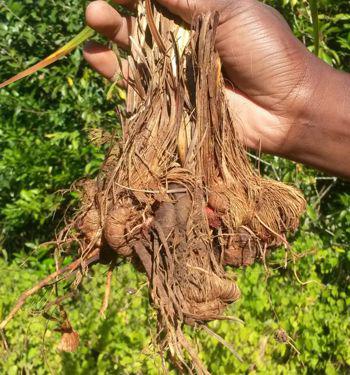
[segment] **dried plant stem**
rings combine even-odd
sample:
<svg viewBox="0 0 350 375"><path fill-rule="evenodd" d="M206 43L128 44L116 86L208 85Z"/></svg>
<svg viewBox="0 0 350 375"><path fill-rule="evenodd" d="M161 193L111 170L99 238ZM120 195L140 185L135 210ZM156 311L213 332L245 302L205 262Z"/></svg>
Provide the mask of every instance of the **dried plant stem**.
<svg viewBox="0 0 350 375"><path fill-rule="evenodd" d="M77 269L84 263L84 265L88 265L98 260L99 258L99 248L91 252L90 257L86 260L78 259L61 269L55 272L48 276L33 287L23 293L17 301L16 305L14 307L5 319L1 322L0 326L0 330L3 330L21 308L29 297L33 295L43 288L47 286L59 276L66 274L66 273L75 271Z"/></svg>
<svg viewBox="0 0 350 375"><path fill-rule="evenodd" d="M115 261L112 261L108 270L106 280L105 292L103 301L99 314L104 317L105 317L105 313L108 307L109 300L111 289L111 284L113 271L115 267Z"/></svg>
<svg viewBox="0 0 350 375"><path fill-rule="evenodd" d="M208 327L204 325L201 328L206 332L217 340L225 347L242 363L244 362L242 358L233 347L232 345L228 343L219 335L213 331Z"/></svg>

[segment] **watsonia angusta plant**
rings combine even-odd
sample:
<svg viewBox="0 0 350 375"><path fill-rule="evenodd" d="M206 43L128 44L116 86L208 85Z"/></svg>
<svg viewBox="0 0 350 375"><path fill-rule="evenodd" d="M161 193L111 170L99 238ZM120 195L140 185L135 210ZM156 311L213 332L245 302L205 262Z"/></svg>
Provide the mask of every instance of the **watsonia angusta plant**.
<svg viewBox="0 0 350 375"><path fill-rule="evenodd" d="M107 307L112 272L119 258L129 259L137 270L147 274L151 301L158 314L158 335L159 351L168 353L170 360L179 368L191 372L208 373L197 354L196 350L183 332L184 325L205 327L206 322L217 319L233 319L225 315L226 306L241 297L236 280L226 274L225 266L241 267L251 265L257 260L263 260L272 248L279 245L287 245L286 234L296 229L305 206L305 201L299 192L294 188L272 180L263 179L251 166L235 128L235 118L226 101L219 57L213 46L219 17L218 13L198 15L190 30L163 9L147 0L139 4L137 20L131 40L130 71L125 115L122 120L123 139L111 139L109 151L97 179L77 183L81 193L81 208L57 237L57 248L64 254L76 249L78 256L74 262L51 275L22 295L9 315L0 325L3 330L29 296L53 282L76 275L75 287L79 284L90 266L95 263L107 263L111 265L107 277L106 294L101 311L102 315ZM64 310L60 306L62 340L59 347L63 350L73 351L78 343L78 336L71 326Z"/></svg>

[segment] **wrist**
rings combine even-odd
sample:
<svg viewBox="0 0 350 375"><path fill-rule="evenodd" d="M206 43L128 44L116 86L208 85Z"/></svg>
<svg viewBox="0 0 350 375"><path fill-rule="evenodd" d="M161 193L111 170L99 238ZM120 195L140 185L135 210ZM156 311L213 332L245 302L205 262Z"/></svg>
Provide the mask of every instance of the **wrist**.
<svg viewBox="0 0 350 375"><path fill-rule="evenodd" d="M308 82L303 86L299 108L294 115L290 116L292 125L283 151L283 156L295 160L340 176L350 178L350 75L343 72L337 71L318 59L316 64L310 64L310 70Z"/></svg>

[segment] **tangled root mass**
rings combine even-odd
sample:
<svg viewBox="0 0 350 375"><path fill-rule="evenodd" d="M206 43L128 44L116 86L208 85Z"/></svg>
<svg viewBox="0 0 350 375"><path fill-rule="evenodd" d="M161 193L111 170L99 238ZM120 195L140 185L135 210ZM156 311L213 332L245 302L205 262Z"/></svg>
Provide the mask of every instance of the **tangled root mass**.
<svg viewBox="0 0 350 375"><path fill-rule="evenodd" d="M84 211L80 232L88 248L91 241L120 255L141 263L149 281L151 298L159 314L159 328L164 345L183 362L185 349L194 360L195 355L182 332L182 324L200 324L222 317L226 306L240 298L240 293L235 281L226 275L224 265L247 266L264 257L271 248L284 243L286 233L296 229L305 204L302 195L293 188L274 181L262 179L251 167L236 132L234 118L226 102L219 56L213 47L218 23L218 14L198 16L192 28L190 40L181 51L176 40L181 39L181 29L155 8L154 21L168 53L163 54L153 38L145 38L149 30L144 16L139 16L130 61L133 79L129 84L127 108L129 115L123 125L124 136L119 146L120 154L107 157L105 165L94 186L95 196L89 195L88 209ZM86 184L91 189L92 180Z"/></svg>

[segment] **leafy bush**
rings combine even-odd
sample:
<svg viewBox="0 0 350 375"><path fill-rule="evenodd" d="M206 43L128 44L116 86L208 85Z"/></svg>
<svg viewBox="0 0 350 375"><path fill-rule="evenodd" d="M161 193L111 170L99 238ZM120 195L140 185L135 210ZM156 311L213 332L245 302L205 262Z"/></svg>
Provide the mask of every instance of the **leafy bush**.
<svg viewBox="0 0 350 375"><path fill-rule="evenodd" d="M304 192L309 203L307 214L287 256L288 265L284 267L286 253L282 248L271 257L268 270L261 264L236 272L244 297L227 312L245 321L245 326L235 322L211 322L210 328L223 336L244 359L240 364L229 351L205 332L189 332L197 341L203 357L213 374L269 373L286 374L317 373L335 374L348 372L350 368L349 334L350 330L350 251L350 201L349 184L300 165L267 155L261 163L262 172L289 183L297 184ZM53 67L2 91L0 97L0 195L1 251L0 318L5 315L20 293L53 270L54 265L49 248L38 247L38 243L51 240L65 210L74 203L74 195L68 191L72 181L96 172L103 157L103 150L89 142L88 131L94 128L117 128L117 118L114 112L115 103L106 101L106 83L84 64L79 50ZM130 265L126 264L116 270L113 280L111 301L105 320L97 316L103 297L106 267L96 267L77 294L65 303L72 325L81 335L81 344L76 354L61 354L55 349L60 335L55 332L56 324L41 317L39 313L49 299L55 299L50 288L32 298L24 310L11 322L6 333L7 341L0 348L0 369L3 374L33 373L102 374L108 373L138 374L142 373L157 374L162 362L150 346L154 333L155 313L149 305L144 275L135 274ZM86 2L71 0L65 2L25 0L21 1L0 1L0 81L5 79L52 52L83 27L83 13ZM350 14L348 1L324 0L320 2L321 58L341 70L349 66L350 32ZM270 0L270 4L281 10L297 35L313 50L313 34L310 12L305 0ZM63 294L67 284L60 286ZM57 314L52 308L49 313Z"/></svg>
<svg viewBox="0 0 350 375"><path fill-rule="evenodd" d="M0 151L2 155L0 162L0 216L3 241L8 252L19 251L27 243L37 243L48 238L48 232L52 233L68 199L56 192L62 189L67 189L73 181L87 174L93 174L98 168L103 156L103 151L89 142L87 132L90 128L109 127L117 125L113 104L106 101L102 80L87 67L83 61L79 50L53 67L14 85L0 94ZM83 27L84 4L76 1L59 2L29 1L12 1L0 2L0 35L1 63L0 82L22 70L55 50L69 39Z"/></svg>

